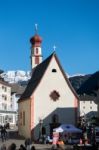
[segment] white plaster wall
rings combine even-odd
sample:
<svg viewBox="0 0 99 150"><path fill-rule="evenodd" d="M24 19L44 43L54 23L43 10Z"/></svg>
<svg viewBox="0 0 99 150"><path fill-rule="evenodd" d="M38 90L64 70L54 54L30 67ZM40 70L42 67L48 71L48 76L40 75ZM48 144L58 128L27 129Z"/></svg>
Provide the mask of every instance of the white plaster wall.
<svg viewBox="0 0 99 150"><path fill-rule="evenodd" d="M41 47L35 47L31 50L33 51L33 55L38 55L38 56L43 54L42 53ZM36 48L38 48L38 54L36 52Z"/></svg>
<svg viewBox="0 0 99 150"><path fill-rule="evenodd" d="M38 64L35 64L35 57L33 55L32 60L32 68L36 67ZM42 61L42 56L39 56L39 65Z"/></svg>
<svg viewBox="0 0 99 150"><path fill-rule="evenodd" d="M0 82L0 110L2 110L2 84Z"/></svg>
<svg viewBox="0 0 99 150"><path fill-rule="evenodd" d="M84 115L92 111L97 111L98 109L97 103L96 105L94 101L87 101L83 100L85 101L80 101L80 116Z"/></svg>
<svg viewBox="0 0 99 150"><path fill-rule="evenodd" d="M8 86L2 83L0 83L0 106L1 110L5 110L4 109L2 106L2 104L6 104L7 106L7 110L10 110L11 102L11 87ZM8 98L5 100L3 100L2 95L4 95ZM3 88L2 90L2 86L6 87L6 92Z"/></svg>
<svg viewBox="0 0 99 150"><path fill-rule="evenodd" d="M19 119L18 120L19 134L27 138L30 138L31 134L30 136L30 129L31 131L30 124L30 99L28 99L24 101L19 103L18 107ZM23 119L20 118L20 114L22 111L22 115L24 110L25 114L25 125L23 125Z"/></svg>
<svg viewBox="0 0 99 150"><path fill-rule="evenodd" d="M12 110L14 111L18 111L18 102L17 104L19 97L15 94L17 93L15 93L11 95L12 101Z"/></svg>
<svg viewBox="0 0 99 150"><path fill-rule="evenodd" d="M75 123L74 103L75 96L74 95L68 86L60 69L54 57L53 56L51 63L50 63L48 68L47 68L46 72L43 77L34 94L34 100L35 98L34 105L34 113L35 111L34 118L34 123L35 127L39 124L39 120L40 118L44 120L46 126L48 129L48 124L51 123L51 118L53 114L53 113L57 113L59 116L59 121L62 123ZM53 90L57 90L55 91L59 92L60 96L59 100L56 101L56 102L51 99L50 96L50 95ZM52 69L56 69L57 71L55 74L54 72L53 74ZM37 134L38 130L37 130L35 134ZM65 111L66 109L67 111ZM64 113L66 112L66 114Z"/></svg>

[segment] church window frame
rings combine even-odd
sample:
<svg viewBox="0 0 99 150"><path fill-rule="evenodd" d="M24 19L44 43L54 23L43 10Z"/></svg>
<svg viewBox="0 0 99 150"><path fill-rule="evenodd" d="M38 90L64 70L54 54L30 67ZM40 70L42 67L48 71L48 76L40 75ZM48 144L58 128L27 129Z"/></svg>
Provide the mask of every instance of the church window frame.
<svg viewBox="0 0 99 150"><path fill-rule="evenodd" d="M92 101L90 101L90 104L92 104Z"/></svg>
<svg viewBox="0 0 99 150"><path fill-rule="evenodd" d="M55 101L59 100L60 96L59 92L55 90L54 90L49 94L51 95L49 95L52 100Z"/></svg>

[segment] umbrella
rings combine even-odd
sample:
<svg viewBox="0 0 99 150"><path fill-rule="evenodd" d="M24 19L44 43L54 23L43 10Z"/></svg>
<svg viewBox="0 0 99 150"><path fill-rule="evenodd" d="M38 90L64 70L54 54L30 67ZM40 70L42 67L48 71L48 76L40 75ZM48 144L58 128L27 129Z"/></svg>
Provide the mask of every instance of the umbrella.
<svg viewBox="0 0 99 150"><path fill-rule="evenodd" d="M70 124L64 124L62 125L57 128L53 129L54 132L61 132L74 133L81 133L83 131L81 129L77 128L74 126Z"/></svg>

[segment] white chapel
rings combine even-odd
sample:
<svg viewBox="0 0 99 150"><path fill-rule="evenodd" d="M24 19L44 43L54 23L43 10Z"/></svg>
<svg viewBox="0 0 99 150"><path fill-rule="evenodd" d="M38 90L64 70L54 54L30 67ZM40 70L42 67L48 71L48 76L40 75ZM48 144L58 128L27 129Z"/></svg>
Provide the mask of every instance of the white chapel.
<svg viewBox="0 0 99 150"><path fill-rule="evenodd" d="M76 125L78 116L78 97L75 91L69 81L65 73L55 52L54 52L44 60L42 60L42 49L41 47L42 39L37 33L30 39L31 45L31 59L32 73L31 78L26 88L26 89L20 98L18 102L19 110L18 109L19 117L19 121L18 125L19 129L19 134L25 137L26 138L31 138L37 140L40 136L45 134L51 136L52 136L53 129L57 127L62 124L72 124Z"/></svg>

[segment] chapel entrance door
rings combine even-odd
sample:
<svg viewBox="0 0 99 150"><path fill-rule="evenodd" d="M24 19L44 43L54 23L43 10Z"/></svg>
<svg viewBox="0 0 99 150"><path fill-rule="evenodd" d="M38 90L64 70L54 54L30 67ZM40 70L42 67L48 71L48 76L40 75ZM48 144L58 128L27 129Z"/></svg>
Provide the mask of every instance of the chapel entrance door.
<svg viewBox="0 0 99 150"><path fill-rule="evenodd" d="M59 118L57 114L54 114L52 117L52 123L48 124L50 125L50 137L52 138L53 133L53 129L58 127L62 124L60 123L59 122Z"/></svg>

